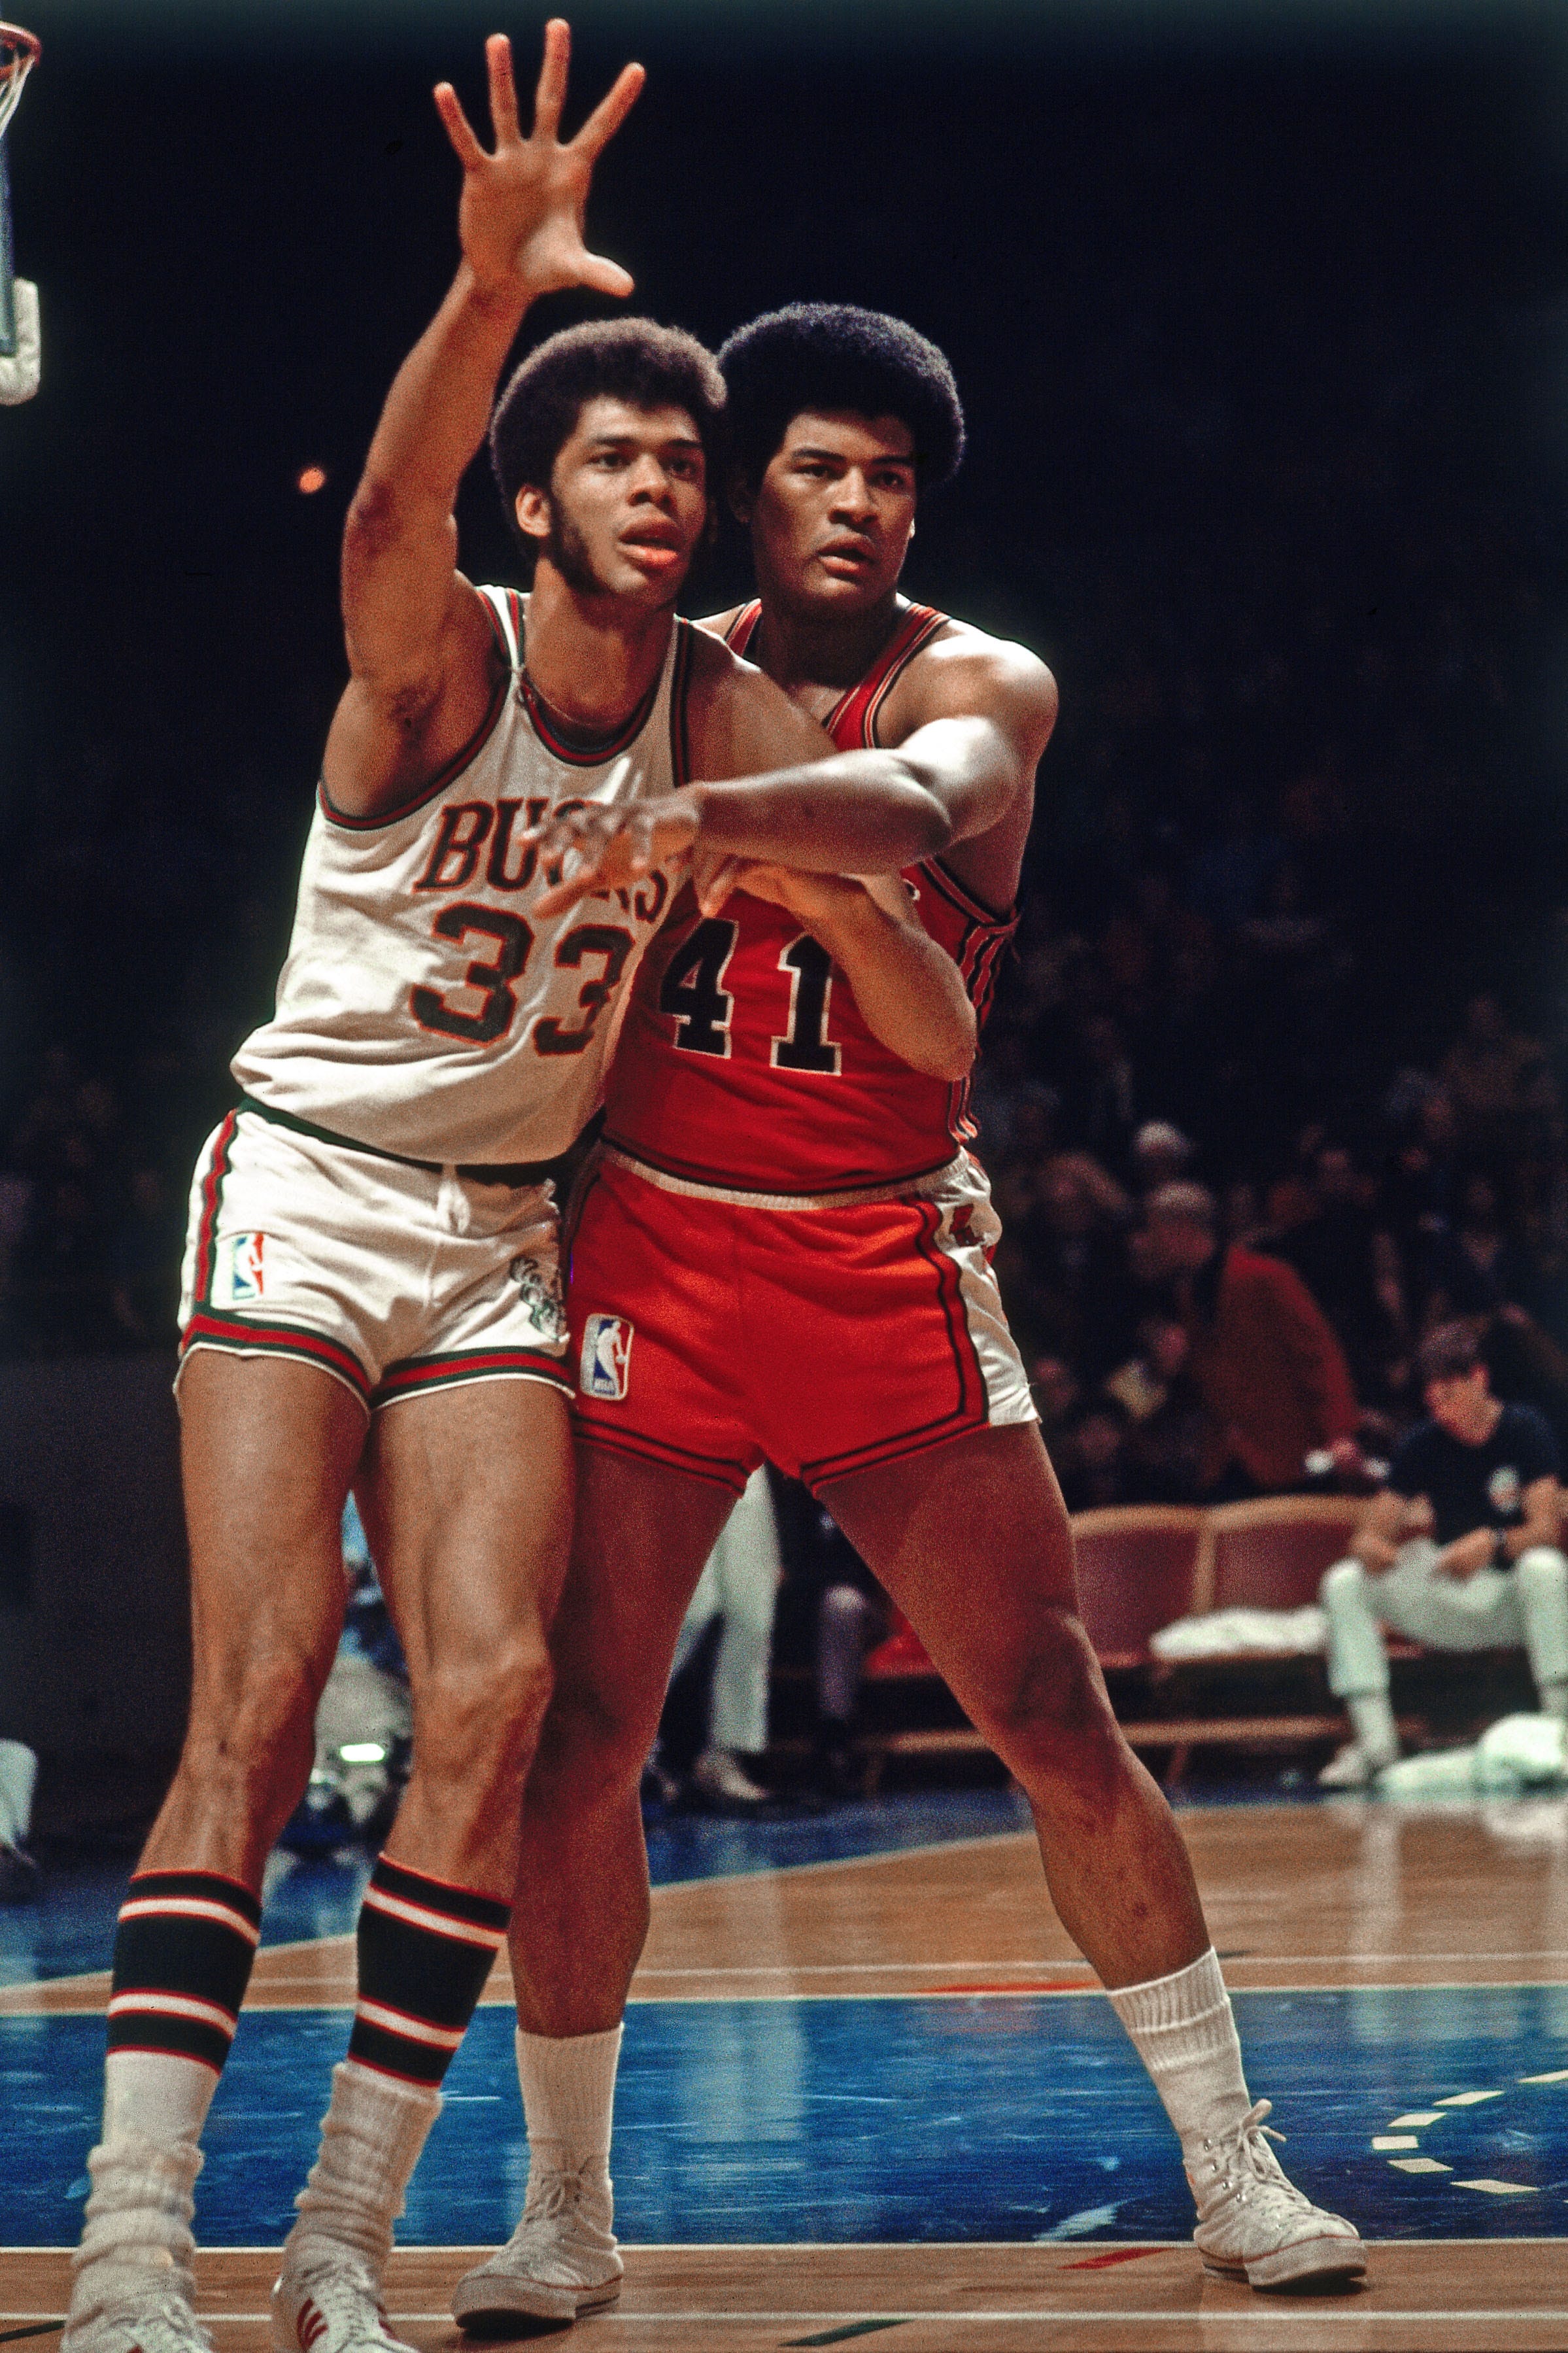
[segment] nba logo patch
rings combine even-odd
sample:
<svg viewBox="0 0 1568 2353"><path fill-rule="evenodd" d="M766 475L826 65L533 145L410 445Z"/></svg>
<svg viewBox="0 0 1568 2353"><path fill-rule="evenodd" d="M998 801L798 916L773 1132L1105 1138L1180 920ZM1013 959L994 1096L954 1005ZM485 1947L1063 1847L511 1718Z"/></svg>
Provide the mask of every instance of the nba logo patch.
<svg viewBox="0 0 1568 2353"><path fill-rule="evenodd" d="M621 1400L626 1396L630 1350L634 1335L634 1325L616 1314L594 1313L587 1317L583 1335L579 1386L583 1395L608 1401Z"/></svg>
<svg viewBox="0 0 1568 2353"><path fill-rule="evenodd" d="M264 1250L266 1236L258 1231L236 1235L227 1239L225 1249L228 1262L228 1299L230 1304L238 1304L261 1298L265 1288Z"/></svg>

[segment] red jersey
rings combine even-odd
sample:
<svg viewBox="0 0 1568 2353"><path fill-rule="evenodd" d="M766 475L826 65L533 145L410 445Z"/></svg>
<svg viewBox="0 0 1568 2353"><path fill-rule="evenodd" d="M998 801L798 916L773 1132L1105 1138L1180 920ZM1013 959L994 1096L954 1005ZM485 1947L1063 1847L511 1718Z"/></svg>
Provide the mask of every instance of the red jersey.
<svg viewBox="0 0 1568 2353"><path fill-rule="evenodd" d="M640 965L608 1079L605 1141L657 1179L745 1198L852 1194L899 1187L945 1166L976 1133L968 1114L969 1078L954 1083L917 1072L871 1035L842 971L786 908L738 892L717 917L702 918L688 885ZM1016 911L1001 917L980 903L939 857L906 871L926 932L953 956L981 1020L988 1008L1001 957L1017 924ZM825 724L840 750L876 746L878 715L898 676L947 618L928 607L913 606L864 678L840 700ZM751 643L762 609L755 600L740 613L726 637L738 654Z"/></svg>

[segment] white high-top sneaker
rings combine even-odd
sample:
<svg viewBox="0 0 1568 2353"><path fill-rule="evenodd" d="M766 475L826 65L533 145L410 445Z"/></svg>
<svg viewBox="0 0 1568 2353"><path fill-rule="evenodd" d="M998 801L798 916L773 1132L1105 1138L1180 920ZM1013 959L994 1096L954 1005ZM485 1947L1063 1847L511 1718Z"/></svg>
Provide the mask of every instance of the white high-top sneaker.
<svg viewBox="0 0 1568 2353"><path fill-rule="evenodd" d="M466 2333L478 2337L513 2335L521 2320L567 2322L612 2304L618 2298L624 2266L611 2225L613 2208L610 2186L601 2165L574 2173L547 2172L531 2180L523 2216L505 2246L458 2282L451 2301L454 2316Z"/></svg>
<svg viewBox="0 0 1568 2353"><path fill-rule="evenodd" d="M186 2295L172 2277L150 2280L145 2292L106 2306L88 2316L70 2320L64 2333L61 2346L71 2353L212 2353L212 2339L196 2318Z"/></svg>
<svg viewBox="0 0 1568 2353"><path fill-rule="evenodd" d="M1268 2142L1284 2137L1264 2126L1272 2104L1263 2099L1249 2110L1234 2132L1204 2143L1201 2156L1185 2168L1199 2217L1194 2235L1208 2271L1219 2276L1244 2279L1256 2290L1331 2283L1361 2276L1366 2267L1366 2253L1352 2223L1316 2207L1287 2179Z"/></svg>
<svg viewBox="0 0 1568 2353"><path fill-rule="evenodd" d="M369 2261L356 2251L323 2240L307 2241L286 2252L284 2267L271 2293L273 2353L412 2353L412 2349L392 2334L383 2303L379 2280Z"/></svg>

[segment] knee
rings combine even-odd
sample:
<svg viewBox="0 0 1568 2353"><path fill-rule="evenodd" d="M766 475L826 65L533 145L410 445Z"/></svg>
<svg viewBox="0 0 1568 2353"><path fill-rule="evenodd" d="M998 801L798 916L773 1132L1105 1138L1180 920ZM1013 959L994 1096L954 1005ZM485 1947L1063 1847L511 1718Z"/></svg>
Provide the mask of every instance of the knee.
<svg viewBox="0 0 1568 2353"><path fill-rule="evenodd" d="M992 1705L985 1728L1003 1757L1021 1776L1057 1781L1100 1781L1113 1778L1120 1768L1121 1743L1095 1655L1080 1620L1067 1609L1048 1608L1023 1649L1010 1683Z"/></svg>
<svg viewBox="0 0 1568 2353"><path fill-rule="evenodd" d="M447 1774L465 1780L479 1778L488 1759L490 1778L517 1767L531 1754L550 1698L553 1682L547 1647L538 1631L531 1629L502 1639L482 1652L435 1662L414 1692L416 1758L421 1771Z"/></svg>
<svg viewBox="0 0 1568 2353"><path fill-rule="evenodd" d="M658 1727L665 1685L647 1692L633 1692L597 1677L561 1670L542 1726L529 1788L529 1807L590 1804L607 1793L636 1788Z"/></svg>
<svg viewBox="0 0 1568 2353"><path fill-rule="evenodd" d="M1554 1546L1533 1546L1520 1556L1514 1565L1514 1572L1519 1588L1532 1599L1568 1596L1568 1558Z"/></svg>
<svg viewBox="0 0 1568 2353"><path fill-rule="evenodd" d="M216 1689L197 1690L182 1760L181 1772L228 1814L258 1820L280 1803L290 1808L308 1776L314 1753L314 1716L325 1674L319 1662L303 1650L282 1644L228 1663Z"/></svg>
<svg viewBox="0 0 1568 2353"><path fill-rule="evenodd" d="M1356 1558L1347 1557L1330 1567L1321 1579L1319 1590L1320 1604L1328 1611L1359 1601L1363 1596L1366 1572L1362 1563Z"/></svg>

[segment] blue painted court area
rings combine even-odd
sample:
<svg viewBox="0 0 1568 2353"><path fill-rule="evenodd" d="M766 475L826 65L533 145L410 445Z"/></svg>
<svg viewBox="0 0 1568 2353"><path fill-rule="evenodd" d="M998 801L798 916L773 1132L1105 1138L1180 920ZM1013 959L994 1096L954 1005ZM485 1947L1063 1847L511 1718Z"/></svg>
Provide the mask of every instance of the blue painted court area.
<svg viewBox="0 0 1568 2353"><path fill-rule="evenodd" d="M1023 1799L1005 1789L902 1796L847 1805L828 1813L748 1820L676 1815L649 1825L647 1839L651 1878L658 1885L866 1857L1028 1829L1030 1820ZM109 1966L115 1920L132 1867L128 1862L78 1862L50 1871L39 1903L0 1911L0 1985L25 1983L100 1969ZM349 1850L342 1855L300 1860L280 1852L271 1858L264 1886L263 1945L269 1946L352 1932L371 1864L370 1855Z"/></svg>
<svg viewBox="0 0 1568 2353"><path fill-rule="evenodd" d="M1109 2007L1095 1998L917 2000L638 2004L628 2016L615 2164L622 2230L627 2240L661 2243L1186 2239L1191 2214L1169 2129ZM1320 2200L1347 2211L1373 2238L1568 2234L1568 2084L1521 2084L1519 2077L1568 2068L1568 1988L1241 1994L1236 2002L1254 2089L1276 2101L1292 2176ZM343 2010L247 2014L216 2102L197 2224L208 2244L275 2244L287 2228L348 2022ZM100 2093L102 2021L69 2016L0 2021L0 2107L7 2126L0 2244L64 2245L74 2242ZM516 2215L527 2168L507 2010L481 2010L449 2076L447 2105L416 2178L401 2235L405 2244L483 2243L504 2237ZM1439 2119L1414 2131L1417 2153L1451 2171L1405 2173L1370 2146L1399 2116L1430 2111ZM1497 2095L1452 2109L1436 2105L1463 2092Z"/></svg>

